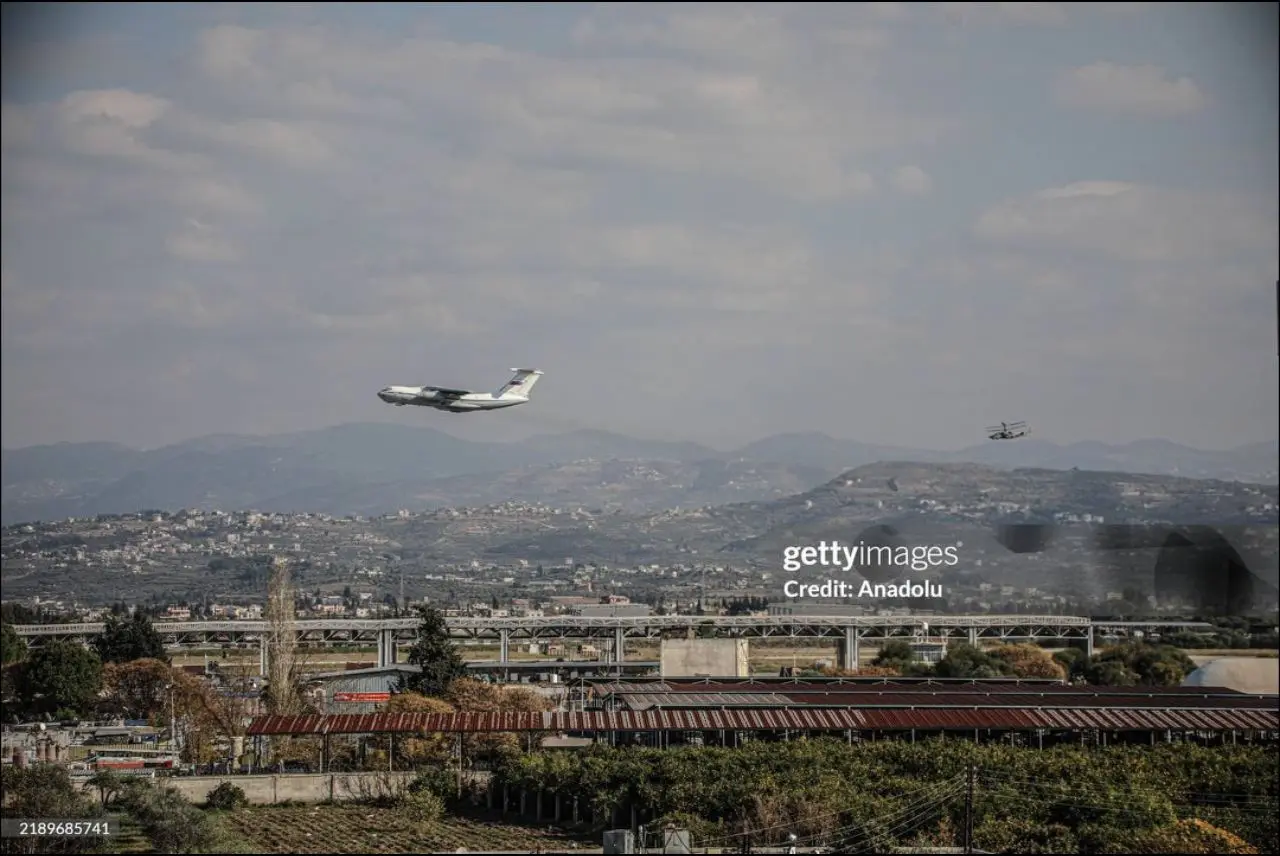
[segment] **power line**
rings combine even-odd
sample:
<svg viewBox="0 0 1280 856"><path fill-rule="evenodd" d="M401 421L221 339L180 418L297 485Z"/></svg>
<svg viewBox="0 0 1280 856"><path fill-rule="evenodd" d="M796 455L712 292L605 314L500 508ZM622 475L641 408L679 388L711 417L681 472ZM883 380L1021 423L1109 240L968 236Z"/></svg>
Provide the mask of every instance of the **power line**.
<svg viewBox="0 0 1280 856"><path fill-rule="evenodd" d="M962 788L961 777L957 776L950 779L932 783L902 794L884 797L888 799L908 797L908 801L880 817L838 828L833 831L806 836L806 840L834 839L838 836L854 837L890 836L894 833L893 824L900 824L903 818L924 811L935 810L960 793ZM703 848L720 848L738 842L758 840L758 836L794 827L794 820L757 828L750 828L703 842ZM852 806L802 819L803 823L812 823L858 811L864 806ZM881 827L873 832L867 829L869 823Z"/></svg>

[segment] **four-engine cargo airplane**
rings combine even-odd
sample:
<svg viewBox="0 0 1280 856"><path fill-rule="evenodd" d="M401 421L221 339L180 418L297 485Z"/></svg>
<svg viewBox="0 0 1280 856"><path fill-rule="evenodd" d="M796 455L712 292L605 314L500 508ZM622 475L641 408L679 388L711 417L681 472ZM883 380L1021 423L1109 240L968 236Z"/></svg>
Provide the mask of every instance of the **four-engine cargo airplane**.
<svg viewBox="0 0 1280 856"><path fill-rule="evenodd" d="M412 387L406 386L388 386L377 393L381 401L399 406L410 405L430 407L439 410L456 413L506 408L528 402L531 390L543 373L539 370L514 368L514 377L495 393L479 393L468 390L444 388L431 386Z"/></svg>

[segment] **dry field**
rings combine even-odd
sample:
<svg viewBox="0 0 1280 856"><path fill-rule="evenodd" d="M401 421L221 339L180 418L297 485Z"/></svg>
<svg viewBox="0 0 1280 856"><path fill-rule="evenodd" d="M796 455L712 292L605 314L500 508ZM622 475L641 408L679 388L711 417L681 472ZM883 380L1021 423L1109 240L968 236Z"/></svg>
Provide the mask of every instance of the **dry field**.
<svg viewBox="0 0 1280 856"><path fill-rule="evenodd" d="M343 853L396 853L465 852L524 851L563 852L600 846L589 839L537 828L447 816L422 832L413 831L396 809L362 806L323 805L302 807L290 806L252 807L235 812L226 818L228 825L259 853L302 854Z"/></svg>

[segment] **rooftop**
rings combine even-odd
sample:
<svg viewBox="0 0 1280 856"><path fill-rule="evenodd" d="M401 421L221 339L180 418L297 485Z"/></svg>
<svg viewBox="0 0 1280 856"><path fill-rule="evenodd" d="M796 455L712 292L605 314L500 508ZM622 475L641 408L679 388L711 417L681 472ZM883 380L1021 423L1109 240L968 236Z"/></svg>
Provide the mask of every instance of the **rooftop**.
<svg viewBox="0 0 1280 856"><path fill-rule="evenodd" d="M701 710L668 710L637 712L403 714L258 717L250 726L248 735L306 735L395 733L408 734L502 732L625 732L734 730L739 731L951 731L996 730L1211 731L1280 731L1280 713L1276 710L1177 710L1008 708L858 709L841 709Z"/></svg>

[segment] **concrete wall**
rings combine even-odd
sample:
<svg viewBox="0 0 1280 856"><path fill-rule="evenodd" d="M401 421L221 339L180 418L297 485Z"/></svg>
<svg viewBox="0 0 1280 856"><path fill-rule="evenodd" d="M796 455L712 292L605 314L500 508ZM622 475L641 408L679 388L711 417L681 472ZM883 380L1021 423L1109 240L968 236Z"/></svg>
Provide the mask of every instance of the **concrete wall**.
<svg viewBox="0 0 1280 856"><path fill-rule="evenodd" d="M700 676L723 677L750 677L749 644L747 639L690 639L686 640L663 640L661 644L660 673L662 677L691 677Z"/></svg>
<svg viewBox="0 0 1280 856"><path fill-rule="evenodd" d="M252 775L241 775L221 777L167 777L163 782L176 788L191 802L199 804L205 802L207 795L221 783L229 782L241 788L251 804L272 804L288 801L312 803L330 800L340 801L354 799L381 786L393 783L396 787L406 785L415 775L411 773L374 772L370 773Z"/></svg>
<svg viewBox="0 0 1280 856"><path fill-rule="evenodd" d="M254 775L183 777L166 777L157 781L174 787L192 803L201 804L205 802L209 793L223 782L229 782L241 788L251 804L264 805L289 801L308 803L352 800L396 790L409 784L417 774L410 772L379 772L354 773ZM487 787L490 775L487 771L466 771L464 782L476 787Z"/></svg>

